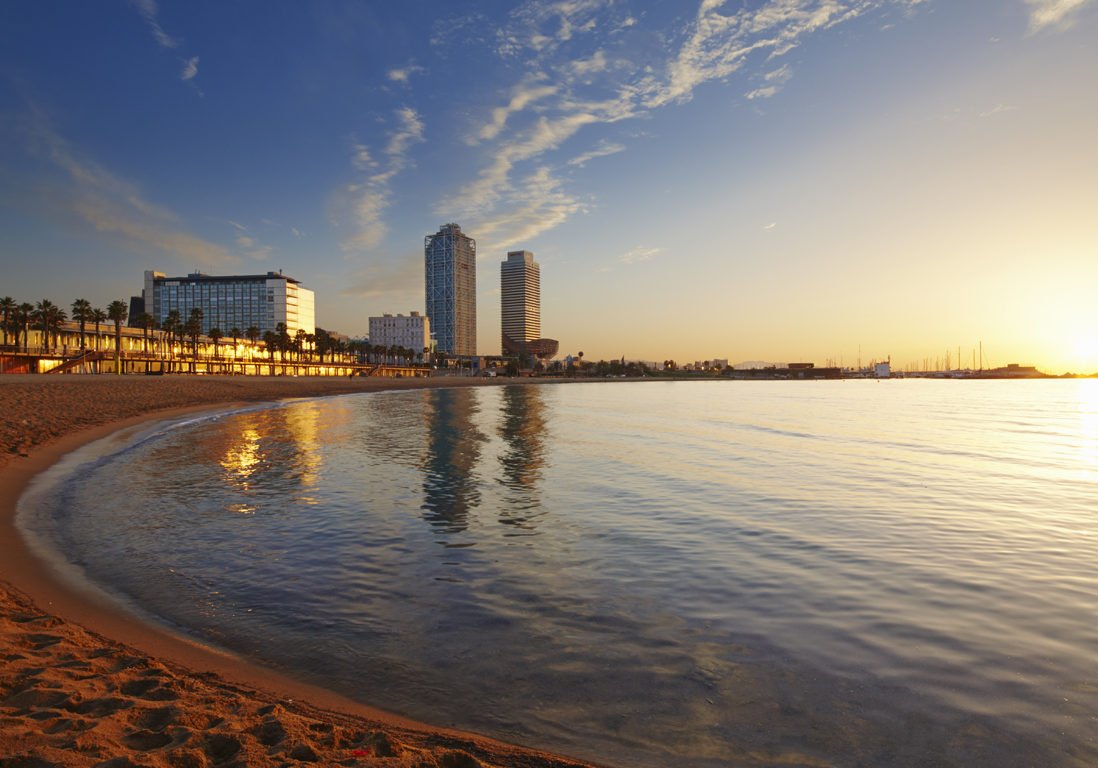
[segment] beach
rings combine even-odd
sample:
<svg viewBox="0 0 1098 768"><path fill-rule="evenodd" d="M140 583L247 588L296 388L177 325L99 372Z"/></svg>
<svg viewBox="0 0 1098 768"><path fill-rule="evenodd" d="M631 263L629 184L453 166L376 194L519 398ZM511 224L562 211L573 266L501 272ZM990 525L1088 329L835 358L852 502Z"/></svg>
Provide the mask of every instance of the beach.
<svg viewBox="0 0 1098 768"><path fill-rule="evenodd" d="M282 399L428 387L497 386L508 380L440 377L422 379L90 376L8 376L0 377L0 631L0 768L43 768L47 766L280 766L306 763L349 766L421 766L425 768L582 766L586 763L410 721L365 706L138 620L101 596L64 581L25 547L14 526L16 502L32 478L78 447L144 421Z"/></svg>

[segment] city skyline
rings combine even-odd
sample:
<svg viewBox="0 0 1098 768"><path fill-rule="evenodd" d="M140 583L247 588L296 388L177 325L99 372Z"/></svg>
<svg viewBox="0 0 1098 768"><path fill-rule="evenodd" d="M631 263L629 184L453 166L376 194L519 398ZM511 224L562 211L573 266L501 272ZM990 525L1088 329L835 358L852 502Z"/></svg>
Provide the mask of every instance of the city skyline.
<svg viewBox="0 0 1098 768"><path fill-rule="evenodd" d="M283 270L317 293L319 326L364 335L370 316L426 308L422 236L455 221L478 243L477 352L492 352L502 331L496 265L510 250L529 250L554 267L545 276L540 314L564 353L599 358L817 362L891 357L896 369L949 353L969 359L982 342L988 365L1033 364L1054 372L1098 372L1098 241L1095 132L1098 128L1098 0L978 0L964 5L933 0L865 0L668 4L640 2L423 3L410 8L271 2L260 15L248 6L144 0L103 4L7 4L0 17L0 294L66 305L79 296L99 305L132 296L137 273L244 275Z"/></svg>

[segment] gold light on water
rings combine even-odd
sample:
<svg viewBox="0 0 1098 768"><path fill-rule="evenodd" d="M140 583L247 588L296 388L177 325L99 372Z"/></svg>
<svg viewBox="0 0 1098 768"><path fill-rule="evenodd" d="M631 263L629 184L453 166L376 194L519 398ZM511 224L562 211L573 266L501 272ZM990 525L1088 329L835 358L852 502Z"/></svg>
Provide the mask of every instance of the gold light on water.
<svg viewBox="0 0 1098 768"><path fill-rule="evenodd" d="M1078 380L1079 390L1078 408L1080 424L1080 434L1081 458L1091 465L1092 471L1098 471L1098 379Z"/></svg>
<svg viewBox="0 0 1098 768"><path fill-rule="evenodd" d="M240 442L229 448L221 462L222 466L231 471L241 478L246 478L260 462L259 447L259 433L253 429L245 429L241 431Z"/></svg>

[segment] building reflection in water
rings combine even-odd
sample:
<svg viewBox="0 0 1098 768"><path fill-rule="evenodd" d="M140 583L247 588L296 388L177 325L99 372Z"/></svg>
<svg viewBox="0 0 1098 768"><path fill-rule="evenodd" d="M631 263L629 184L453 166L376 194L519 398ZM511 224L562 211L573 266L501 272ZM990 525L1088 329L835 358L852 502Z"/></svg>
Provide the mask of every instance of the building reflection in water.
<svg viewBox="0 0 1098 768"><path fill-rule="evenodd" d="M234 490L235 503L228 507L229 511L246 514L260 512L282 493L297 504L313 505L317 503L315 496L322 467L321 453L319 449L320 411L316 403L305 403L283 408L273 408L239 416L235 420L222 422L239 424L239 430L219 429L211 435L212 440L199 442L197 447L218 454L218 462L224 469L221 479Z"/></svg>
<svg viewBox="0 0 1098 768"><path fill-rule="evenodd" d="M456 388L432 390L424 402L428 425L426 432L427 449L423 457L423 517L438 533L454 534L467 530L469 513L479 505L481 496L474 470L487 437L480 431L475 422L478 412L478 392L473 389Z"/></svg>
<svg viewBox="0 0 1098 768"><path fill-rule="evenodd" d="M500 522L516 529L507 536L521 536L536 535L536 520L542 514L541 495L542 469L546 466L545 449L545 436L547 421L547 408L543 388L538 386L510 386L503 388L501 398L501 419L499 431L507 447L500 455L501 475L499 482L507 489L500 510Z"/></svg>

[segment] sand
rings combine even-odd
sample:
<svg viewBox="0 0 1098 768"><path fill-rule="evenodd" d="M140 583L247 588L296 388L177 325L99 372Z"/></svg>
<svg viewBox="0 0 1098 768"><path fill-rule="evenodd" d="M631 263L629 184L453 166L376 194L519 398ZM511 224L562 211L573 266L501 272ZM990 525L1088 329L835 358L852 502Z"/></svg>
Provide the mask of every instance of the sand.
<svg viewBox="0 0 1098 768"><path fill-rule="evenodd" d="M14 528L15 502L31 478L79 446L143 420L267 400L381 390L443 386L499 386L500 380L448 378L414 379L342 379L140 376L24 376L0 375L0 610L0 768L171 766L271 766L318 765L464 768L477 766L582 768L588 764L455 731L431 727L378 711L236 657L212 650L137 619L99 596L64 581L26 549Z"/></svg>

